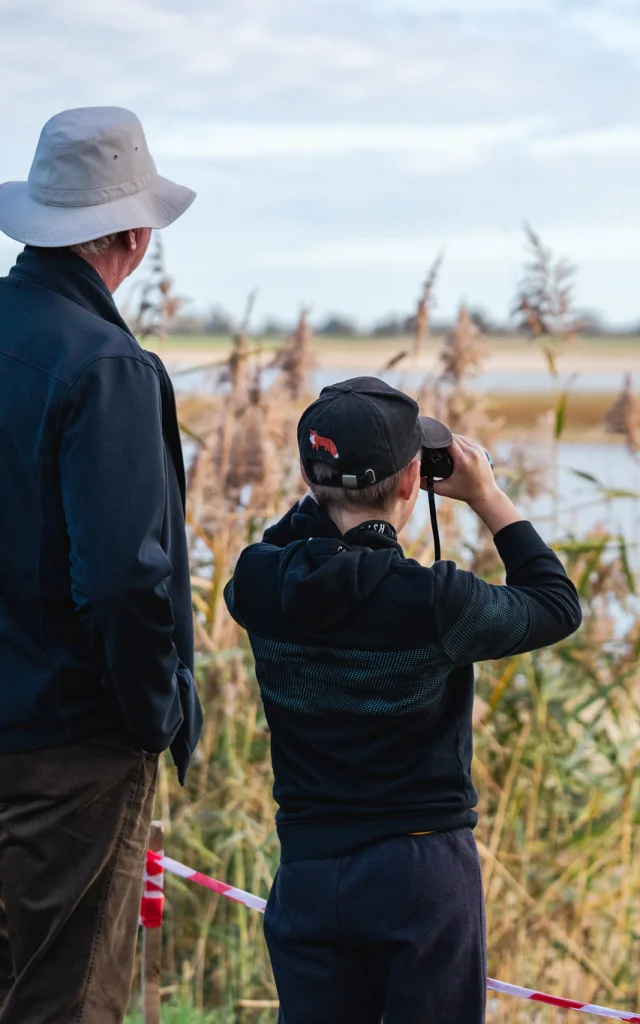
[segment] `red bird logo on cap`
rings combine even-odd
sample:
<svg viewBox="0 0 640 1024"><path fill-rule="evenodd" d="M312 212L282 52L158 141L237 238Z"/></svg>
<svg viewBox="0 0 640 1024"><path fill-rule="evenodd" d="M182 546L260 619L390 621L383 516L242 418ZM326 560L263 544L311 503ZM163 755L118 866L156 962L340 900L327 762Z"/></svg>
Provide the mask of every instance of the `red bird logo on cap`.
<svg viewBox="0 0 640 1024"><path fill-rule="evenodd" d="M314 450L318 450L323 449L329 453L334 458L339 458L339 454L335 444L331 439L320 436L316 431L312 429L309 434L309 439Z"/></svg>

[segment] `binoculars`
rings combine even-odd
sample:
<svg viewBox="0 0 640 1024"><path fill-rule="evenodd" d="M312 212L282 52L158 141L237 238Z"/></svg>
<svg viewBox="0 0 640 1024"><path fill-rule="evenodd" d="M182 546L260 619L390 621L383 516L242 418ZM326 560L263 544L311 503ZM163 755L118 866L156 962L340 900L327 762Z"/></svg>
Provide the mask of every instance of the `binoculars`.
<svg viewBox="0 0 640 1024"><path fill-rule="evenodd" d="M440 422L429 417L420 417L424 438L421 456L421 477L432 480L437 479L444 480L451 476L455 468L453 458L449 450L453 442L453 435L449 428ZM484 449L490 464L493 468L493 460L488 450Z"/></svg>

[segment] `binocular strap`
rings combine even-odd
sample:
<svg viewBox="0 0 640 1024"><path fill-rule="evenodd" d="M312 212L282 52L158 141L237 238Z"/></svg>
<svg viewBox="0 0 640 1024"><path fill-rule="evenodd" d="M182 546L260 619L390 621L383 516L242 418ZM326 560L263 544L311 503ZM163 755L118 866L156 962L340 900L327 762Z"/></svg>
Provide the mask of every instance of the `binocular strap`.
<svg viewBox="0 0 640 1024"><path fill-rule="evenodd" d="M434 561L439 561L441 558L441 550L435 498L434 485L434 479L428 476L427 485L431 521L434 543Z"/></svg>

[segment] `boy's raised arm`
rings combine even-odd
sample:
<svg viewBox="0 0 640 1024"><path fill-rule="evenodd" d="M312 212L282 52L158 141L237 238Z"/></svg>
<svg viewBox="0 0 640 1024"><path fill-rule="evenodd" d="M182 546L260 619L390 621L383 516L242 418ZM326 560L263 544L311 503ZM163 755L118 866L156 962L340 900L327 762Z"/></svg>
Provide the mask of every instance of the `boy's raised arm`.
<svg viewBox="0 0 640 1024"><path fill-rule="evenodd" d="M441 629L441 642L453 664L462 665L477 661L495 659L552 645L575 631L581 625L582 615L578 595L558 558L529 523L524 520L508 497L498 486L482 448L462 437L456 437L453 451L456 469L450 478L437 484L436 488L441 495L464 501L472 508L494 535L495 544L506 569L506 586L490 584L448 562L438 562L435 567L434 610Z"/></svg>

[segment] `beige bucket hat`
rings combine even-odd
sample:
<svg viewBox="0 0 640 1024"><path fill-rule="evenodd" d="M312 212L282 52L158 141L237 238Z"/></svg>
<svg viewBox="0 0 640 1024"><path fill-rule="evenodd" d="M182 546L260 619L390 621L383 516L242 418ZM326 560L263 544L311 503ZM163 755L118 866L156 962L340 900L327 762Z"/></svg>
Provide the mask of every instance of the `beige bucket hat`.
<svg viewBox="0 0 640 1024"><path fill-rule="evenodd" d="M180 217L195 199L194 192L159 175L149 151L141 123L132 112L120 107L88 107L64 111L51 118L42 130L27 182L8 182L0 185L0 230L18 242L44 247L67 246L86 242L111 233L137 228L164 228Z"/></svg>

